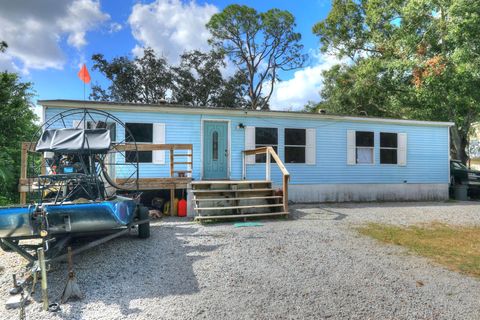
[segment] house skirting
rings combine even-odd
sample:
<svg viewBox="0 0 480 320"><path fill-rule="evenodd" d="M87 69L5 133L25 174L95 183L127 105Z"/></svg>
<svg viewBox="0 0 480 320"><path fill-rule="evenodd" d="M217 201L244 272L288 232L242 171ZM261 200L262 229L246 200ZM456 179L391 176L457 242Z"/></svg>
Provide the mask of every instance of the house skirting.
<svg viewBox="0 0 480 320"><path fill-rule="evenodd" d="M449 184L408 184L321 184L309 185L289 184L289 200L300 203L317 202L334 202L363 201L431 201L448 200L449 194L448 192Z"/></svg>

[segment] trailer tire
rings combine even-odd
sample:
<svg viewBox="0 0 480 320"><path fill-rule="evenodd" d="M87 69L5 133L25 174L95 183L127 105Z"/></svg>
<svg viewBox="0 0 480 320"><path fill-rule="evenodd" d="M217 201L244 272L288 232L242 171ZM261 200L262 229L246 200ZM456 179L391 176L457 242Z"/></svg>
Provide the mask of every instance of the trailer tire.
<svg viewBox="0 0 480 320"><path fill-rule="evenodd" d="M138 224L138 237L142 239L145 239L150 237L150 221L147 222L142 224ZM139 210L138 219L141 220L149 219L148 209L145 207L141 206L138 210Z"/></svg>

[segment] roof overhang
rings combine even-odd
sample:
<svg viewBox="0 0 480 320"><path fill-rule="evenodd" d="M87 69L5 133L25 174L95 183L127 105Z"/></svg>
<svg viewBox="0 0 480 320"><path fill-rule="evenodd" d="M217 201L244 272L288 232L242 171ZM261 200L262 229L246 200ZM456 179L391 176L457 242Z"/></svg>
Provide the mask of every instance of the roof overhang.
<svg viewBox="0 0 480 320"><path fill-rule="evenodd" d="M405 125L428 126L444 126L449 127L455 124L451 122L443 122L397 119L366 117L362 117L344 116L304 112L282 111L262 111L241 109L197 107L173 104L145 104L113 102L85 101L81 100L40 100L37 102L45 108L90 108L110 111L163 112L161 113L184 114L213 115L247 117L259 117L280 118L313 120L327 120L392 124Z"/></svg>

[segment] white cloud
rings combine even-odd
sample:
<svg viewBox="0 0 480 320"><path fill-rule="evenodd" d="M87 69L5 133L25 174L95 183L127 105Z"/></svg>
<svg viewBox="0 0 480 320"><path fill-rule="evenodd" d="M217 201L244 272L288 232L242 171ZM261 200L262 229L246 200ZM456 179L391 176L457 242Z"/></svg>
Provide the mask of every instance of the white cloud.
<svg viewBox="0 0 480 320"><path fill-rule="evenodd" d="M115 33L120 31L124 28L123 27L120 23L113 22L112 24L111 22L109 29L109 33Z"/></svg>
<svg viewBox="0 0 480 320"><path fill-rule="evenodd" d="M61 38L67 36L67 43L75 48L80 49L87 44L86 33L94 29L102 23L110 19L109 15L101 11L99 0L47 0L37 1L17 0L15 1L3 1L0 13L0 40L6 41L9 46L5 56L9 58L11 63L21 63L23 71L28 73L28 69L62 68L65 62L65 57L59 45Z"/></svg>
<svg viewBox="0 0 480 320"><path fill-rule="evenodd" d="M158 0L148 4L143 4L139 3L133 6L132 12L128 20L134 37L139 43L133 50L134 54L141 55L142 51L142 47L152 47L157 53L161 54L167 58L170 63L177 63L182 52L196 49L203 50L210 50L207 41L210 35L205 26L210 19L212 15L218 12L218 7L208 4L200 5L193 1L185 3L180 0Z"/></svg>
<svg viewBox="0 0 480 320"><path fill-rule="evenodd" d="M18 67L13 61L12 57L4 53L0 53L0 72L8 71L9 72L18 72L20 71Z"/></svg>
<svg viewBox="0 0 480 320"><path fill-rule="evenodd" d="M98 1L92 0L75 0L67 9L67 15L60 19L58 23L62 31L68 34L67 40L69 44L79 49L87 44L85 37L86 32L93 29L98 25L111 18L108 14L102 12Z"/></svg>
<svg viewBox="0 0 480 320"><path fill-rule="evenodd" d="M301 110L310 101L318 102L320 99L320 92L323 82L322 72L329 69L335 65L342 62L332 55L320 54L322 55L314 55L315 60L317 60L315 65L306 67L300 70L296 71L291 79L276 83L270 102L271 109L278 110Z"/></svg>

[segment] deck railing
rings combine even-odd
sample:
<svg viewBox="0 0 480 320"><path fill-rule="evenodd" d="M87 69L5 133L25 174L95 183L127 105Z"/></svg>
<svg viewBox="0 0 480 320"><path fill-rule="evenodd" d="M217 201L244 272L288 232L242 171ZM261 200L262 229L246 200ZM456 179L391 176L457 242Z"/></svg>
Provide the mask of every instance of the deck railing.
<svg viewBox="0 0 480 320"><path fill-rule="evenodd" d="M170 167L170 177L158 178L140 178L138 185L140 190L170 189L173 196L176 187L185 187L191 180L193 168L193 144L150 144L142 143L132 144L126 143L124 144L115 144L114 148L119 151L131 151L135 150L142 151L169 151ZM31 189L30 182L27 173L28 170L27 161L29 153L37 153L34 149L35 143L27 142L23 142L21 149L21 169L19 183L20 203L25 205L27 198L27 194ZM43 158L43 153L38 153L40 158L42 173L45 173L46 164ZM186 166L187 170L178 170L177 164ZM116 183L123 183L125 179L120 178L116 178ZM181 161L175 160L179 158L187 160ZM182 152L177 153L176 151Z"/></svg>
<svg viewBox="0 0 480 320"><path fill-rule="evenodd" d="M128 144L116 145L115 149L122 151L136 150L141 151L169 151L170 167L170 178L174 178L176 173L180 176L185 173L185 177L190 175L191 176L193 168L193 144L153 144L137 143L136 145ZM175 165L186 165L188 170L176 170ZM188 161L176 161L174 157L181 157L179 158L187 157ZM174 153L178 150L181 150L185 153Z"/></svg>
<svg viewBox="0 0 480 320"><path fill-rule="evenodd" d="M265 169L265 180L271 180L271 159L272 157L282 173L283 204L284 212L288 212L288 183L291 176L281 160L278 155L272 147L261 147L256 149L246 150L243 151L243 179L246 179L247 169L246 156L253 156L259 154L266 154Z"/></svg>

